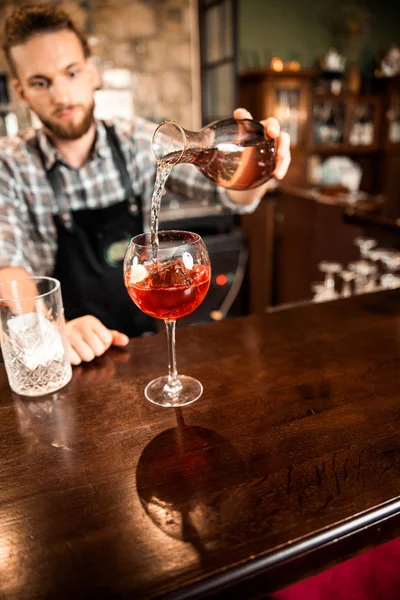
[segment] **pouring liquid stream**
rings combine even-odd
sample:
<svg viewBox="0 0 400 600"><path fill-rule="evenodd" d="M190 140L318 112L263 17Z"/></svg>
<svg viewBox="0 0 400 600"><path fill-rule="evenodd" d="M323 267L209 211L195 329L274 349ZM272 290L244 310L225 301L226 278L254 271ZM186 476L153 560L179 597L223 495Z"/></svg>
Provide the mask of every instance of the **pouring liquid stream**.
<svg viewBox="0 0 400 600"><path fill-rule="evenodd" d="M172 169L172 165L170 161L166 160L158 163L157 166L155 187L152 198L151 207L151 234L152 256L152 260L153 264L157 264L158 260L159 238L158 240L159 219L159 215L162 197L164 193L165 185L168 177Z"/></svg>

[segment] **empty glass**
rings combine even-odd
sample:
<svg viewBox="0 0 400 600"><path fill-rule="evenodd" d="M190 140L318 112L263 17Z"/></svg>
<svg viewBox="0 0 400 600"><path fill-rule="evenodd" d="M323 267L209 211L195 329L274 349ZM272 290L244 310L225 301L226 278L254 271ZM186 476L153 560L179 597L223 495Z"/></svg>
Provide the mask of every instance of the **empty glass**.
<svg viewBox="0 0 400 600"><path fill-rule="evenodd" d="M367 275L368 281L367 280L365 291L369 293L377 291L381 288L378 282L379 277L379 273L377 265L373 264L370 263L367 271Z"/></svg>
<svg viewBox="0 0 400 600"><path fill-rule="evenodd" d="M382 274L381 281L382 288L387 289L395 289L400 287L400 277L393 274L388 273L383 275Z"/></svg>
<svg viewBox="0 0 400 600"><path fill-rule="evenodd" d="M342 287L340 293L341 297L346 298L350 297L352 294L351 282L355 279L355 274L353 271L349 270L342 270L339 274L343 281Z"/></svg>
<svg viewBox="0 0 400 600"><path fill-rule="evenodd" d="M49 277L32 277L0 283L0 290L1 346L10 387L17 394L29 396L39 396L55 392L68 383L72 375L64 329L64 312L59 281Z"/></svg>
<svg viewBox="0 0 400 600"><path fill-rule="evenodd" d="M354 272L355 276L355 293L358 294L368 293L380 290L378 282L379 274L377 265L367 261L362 260L353 262L348 265L348 269Z"/></svg>
<svg viewBox="0 0 400 600"><path fill-rule="evenodd" d="M381 261L382 254L386 251L379 248L372 248L366 252L366 257L370 262L376 266L377 270L379 270L378 262Z"/></svg>
<svg viewBox="0 0 400 600"><path fill-rule="evenodd" d="M325 285L325 295L330 299L334 299L339 297L338 291L335 291L335 274L339 274L342 270L342 266L339 263L327 261L321 261L318 265L319 270L325 274L324 287Z"/></svg>
<svg viewBox="0 0 400 600"><path fill-rule="evenodd" d="M377 240L372 238L361 236L357 236L354 240L355 245L359 247L360 253L362 259L367 259L368 257L368 252L377 245Z"/></svg>
<svg viewBox="0 0 400 600"><path fill-rule="evenodd" d="M400 269L400 253L392 250L382 249L381 251L380 258L381 262L385 265L386 272L381 278L381 283L383 288L388 289L394 289L400 287L400 276L394 274Z"/></svg>
<svg viewBox="0 0 400 600"><path fill-rule="evenodd" d="M328 292L324 282L314 282L310 285L314 295L312 301L316 303L320 303L329 301L335 299L332 295L329 290Z"/></svg>

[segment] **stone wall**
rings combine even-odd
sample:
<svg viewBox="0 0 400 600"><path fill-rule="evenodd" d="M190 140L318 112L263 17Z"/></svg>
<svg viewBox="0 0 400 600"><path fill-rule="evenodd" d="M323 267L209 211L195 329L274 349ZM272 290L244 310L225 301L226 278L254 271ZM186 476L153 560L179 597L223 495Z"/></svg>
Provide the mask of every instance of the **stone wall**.
<svg viewBox="0 0 400 600"><path fill-rule="evenodd" d="M129 69L132 74L134 97L134 113L158 121L168 118L176 120L186 127L195 128L199 126L200 120L199 62L197 16L197 0L63 0L58 3L71 13L87 32L91 42L94 58L101 68L120 67ZM1 0L0 24L13 6L32 3L25 0ZM2 56L0 64L0 70L7 70Z"/></svg>

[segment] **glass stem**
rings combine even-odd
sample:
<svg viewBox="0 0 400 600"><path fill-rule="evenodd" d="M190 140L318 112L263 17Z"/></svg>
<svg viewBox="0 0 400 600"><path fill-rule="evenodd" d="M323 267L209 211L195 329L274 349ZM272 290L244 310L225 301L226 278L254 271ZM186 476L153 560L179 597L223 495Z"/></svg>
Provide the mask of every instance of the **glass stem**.
<svg viewBox="0 0 400 600"><path fill-rule="evenodd" d="M328 291L333 291L335 286L334 278L332 274L327 272L325 280L325 285Z"/></svg>
<svg viewBox="0 0 400 600"><path fill-rule="evenodd" d="M350 283L346 280L344 278L341 292L341 296L344 298L347 298L351 296L351 292Z"/></svg>
<svg viewBox="0 0 400 600"><path fill-rule="evenodd" d="M178 377L176 363L175 340L175 329L176 323L175 319L170 321L165 321L165 324L167 333L168 355L168 382L165 386L165 390L169 395L179 393L182 387Z"/></svg>

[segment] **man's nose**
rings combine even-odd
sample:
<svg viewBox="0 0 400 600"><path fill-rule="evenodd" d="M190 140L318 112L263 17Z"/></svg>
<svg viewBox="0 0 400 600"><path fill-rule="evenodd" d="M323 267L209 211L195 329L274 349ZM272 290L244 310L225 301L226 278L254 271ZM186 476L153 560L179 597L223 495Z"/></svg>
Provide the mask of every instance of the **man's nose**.
<svg viewBox="0 0 400 600"><path fill-rule="evenodd" d="M71 104L70 91L68 87L67 82L59 80L54 80L51 89L51 91L54 102L61 105L67 105Z"/></svg>

